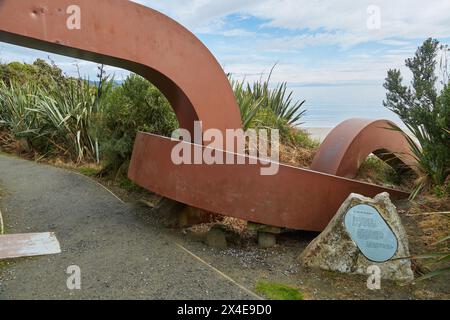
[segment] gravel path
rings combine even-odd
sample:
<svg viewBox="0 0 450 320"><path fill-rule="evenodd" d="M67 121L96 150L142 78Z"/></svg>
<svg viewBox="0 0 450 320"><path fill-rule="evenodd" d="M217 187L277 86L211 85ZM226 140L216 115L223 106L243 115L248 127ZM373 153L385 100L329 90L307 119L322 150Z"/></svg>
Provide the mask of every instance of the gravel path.
<svg viewBox="0 0 450 320"><path fill-rule="evenodd" d="M15 158L0 155L0 185L3 193L0 206L5 222L6 233L55 232L61 244L62 254L49 256L12 260L5 266L0 264L0 299L249 299L253 296L218 274L177 246L173 237L161 227L143 222L138 211L143 210L122 202L92 180L68 171ZM72 291L67 288L66 281L68 277L66 270L71 264L81 267L82 289Z"/></svg>

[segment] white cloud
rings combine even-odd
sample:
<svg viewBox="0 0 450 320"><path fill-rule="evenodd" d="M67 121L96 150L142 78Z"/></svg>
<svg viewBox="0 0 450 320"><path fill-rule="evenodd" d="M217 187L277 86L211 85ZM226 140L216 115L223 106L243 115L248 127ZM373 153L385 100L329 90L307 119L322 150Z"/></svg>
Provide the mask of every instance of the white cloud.
<svg viewBox="0 0 450 320"><path fill-rule="evenodd" d="M405 73L404 62L404 56L400 55L386 55L382 56L351 56L343 60L332 60L319 66L306 63L278 63L272 76L273 82L287 82L292 86L319 85L331 85L362 84L381 85L386 75L387 68L401 68ZM266 75L268 74L272 65L263 60L259 61L255 61L231 63L224 66L226 71L231 73L236 77L240 79L244 78L250 81L256 80L261 77L261 74Z"/></svg>
<svg viewBox="0 0 450 320"><path fill-rule="evenodd" d="M450 0L432 0L428 1L418 0L342 0L338 1L332 0L229 0L225 1L209 0L195 0L191 1L177 0L168 1L164 0L139 0L140 3L156 8L180 21L195 31L199 27L204 26L214 20L221 19L231 14L245 14L268 20L266 26L297 30L306 29L331 34L337 31L342 35L342 42L352 44L370 40L381 40L394 37L423 38L431 36L438 37L448 37L450 33ZM367 8L372 5L378 6L381 11L381 29L374 31L367 30L367 21L368 17Z"/></svg>
<svg viewBox="0 0 450 320"><path fill-rule="evenodd" d="M237 43L232 41L216 44L211 49L227 71L233 73L235 77L256 80L263 73L267 74L274 63L279 62L272 79L276 81L287 81L292 86L321 85L369 84L380 87L389 68L400 68L408 79L409 75L404 65L405 59L413 54L419 43L427 37L450 38L450 0L357 0L229 0L225 1L209 0L195 0L191 1L177 0L144 0L140 2L161 11L179 21L197 34L211 34L229 37L252 36L251 41ZM230 15L246 18L251 17L259 19L260 25L248 30L238 29L227 23ZM380 29L372 30L367 29L367 21L370 17L369 7L374 5L380 9ZM329 55L328 59L312 56L308 49L318 50L319 47ZM354 52L354 48L367 43L383 50L368 49ZM336 48L345 52L337 57Z"/></svg>
<svg viewBox="0 0 450 320"><path fill-rule="evenodd" d="M404 60L413 54L418 44L427 37L450 38L450 0L442 0L256 0L138 0L136 1L160 11L177 20L199 36L209 35L206 44L216 56L227 72L232 72L239 78L245 77L249 80L259 78L262 72L267 73L275 62L279 62L273 77L273 81L287 81L293 86L323 85L370 84L380 87L388 68L404 68ZM1 44L0 51L2 59L7 61L16 60L30 62L39 56L45 58L47 54ZM381 15L381 28L377 30L368 30L367 24L369 4L379 6ZM75 60L51 55L70 74L76 73ZM81 63L80 68L83 75L95 78L96 68L94 64ZM111 68L118 78L125 76L127 72ZM364 43L370 43L375 49L361 48ZM316 56L316 51L321 51L322 55ZM250 22L245 24L238 24L243 21Z"/></svg>
<svg viewBox="0 0 450 320"><path fill-rule="evenodd" d="M243 29L233 29L229 30L226 30L221 34L227 37L247 37L254 36L257 34L254 32L247 31Z"/></svg>
<svg viewBox="0 0 450 320"><path fill-rule="evenodd" d="M271 78L275 82L286 81L295 92L295 98L307 100L307 107L311 112L307 120L315 124L314 119L319 119L316 125L322 125L322 114L315 108L324 108L335 123L351 116L367 116L372 110L378 110L375 117L387 117L381 105L385 93L382 84L388 68L401 68L404 75L408 75L405 69L404 60L412 55L420 42L429 37L450 40L450 0L232 0L135 0L140 3L165 13L185 26L203 39L227 72L233 73L235 77L251 81L267 75L274 63L278 63ZM94 79L97 73L97 64L51 54L51 58L68 74L76 75L78 67L82 76ZM30 63L39 57L46 59L50 54L0 43L0 61L21 61ZM371 4L380 7L381 29L369 30L367 26L367 9ZM107 66L108 73L114 73L116 79L126 78L128 71Z"/></svg>

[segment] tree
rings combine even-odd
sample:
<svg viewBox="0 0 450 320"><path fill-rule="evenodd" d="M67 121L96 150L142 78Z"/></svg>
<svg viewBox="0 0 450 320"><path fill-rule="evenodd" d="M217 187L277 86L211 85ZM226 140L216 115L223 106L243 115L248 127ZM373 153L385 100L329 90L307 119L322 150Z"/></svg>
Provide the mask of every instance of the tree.
<svg viewBox="0 0 450 320"><path fill-rule="evenodd" d="M8 64L0 64L0 80L7 84L14 83L21 85L32 82L35 82L44 87L48 87L54 83L54 81L61 83L68 81L61 69L54 64L54 62L48 63L44 60L38 59L31 64L16 62L12 62Z"/></svg>
<svg viewBox="0 0 450 320"><path fill-rule="evenodd" d="M448 130L450 126L450 84L447 79L442 82L442 89L438 89L438 76L436 71L438 62L438 55L442 47L437 40L429 38L418 49L414 57L406 60L406 66L411 70L413 78L410 86L403 85L403 79L400 70L389 70L384 87L388 90L384 106L396 113L412 133L420 144L419 148L410 140L412 150L418 161L421 177L417 187L416 193L425 187L444 186L450 171L450 138Z"/></svg>

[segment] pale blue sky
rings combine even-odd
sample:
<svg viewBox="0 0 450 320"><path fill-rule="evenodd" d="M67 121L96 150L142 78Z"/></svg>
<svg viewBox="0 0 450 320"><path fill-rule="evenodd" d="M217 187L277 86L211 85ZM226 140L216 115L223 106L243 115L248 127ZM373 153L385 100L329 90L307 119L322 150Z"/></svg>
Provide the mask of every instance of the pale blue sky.
<svg viewBox="0 0 450 320"><path fill-rule="evenodd" d="M307 126L325 126L337 124L341 120L352 116L393 118L382 106L384 96L383 81L389 68L404 68L404 62L426 38L432 36L446 43L450 43L450 1L446 0L368 0L189 0L135 0L140 3L158 10L177 20L198 36L214 54L227 72L232 72L237 78L256 79L268 72L274 64L278 64L273 76L273 81L287 81L297 98L307 100L308 115L305 119ZM14 60L30 62L39 57L45 58L49 54L0 43L0 56L3 62ZM97 70L93 64L51 54L52 58L69 74L75 73L77 62L86 77L94 78ZM127 71L110 68L117 79L126 77ZM379 8L379 21L377 12Z"/></svg>

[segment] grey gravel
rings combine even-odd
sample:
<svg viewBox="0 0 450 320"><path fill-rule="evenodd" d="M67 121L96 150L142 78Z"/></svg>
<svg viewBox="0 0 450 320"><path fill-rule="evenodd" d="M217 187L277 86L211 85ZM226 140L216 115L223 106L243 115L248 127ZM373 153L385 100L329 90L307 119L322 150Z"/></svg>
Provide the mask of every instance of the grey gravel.
<svg viewBox="0 0 450 320"><path fill-rule="evenodd" d="M122 203L99 185L87 178L68 171L11 157L0 155L0 184L3 190L0 207L3 213L7 233L55 232L61 244L63 253L56 255L12 260L0 267L0 299L246 299L252 297L177 247L174 238L164 229L143 218L146 213L142 207ZM71 264L81 267L82 289L73 291L68 289L66 283L67 277L66 270Z"/></svg>

